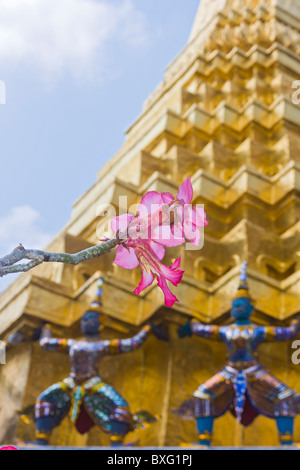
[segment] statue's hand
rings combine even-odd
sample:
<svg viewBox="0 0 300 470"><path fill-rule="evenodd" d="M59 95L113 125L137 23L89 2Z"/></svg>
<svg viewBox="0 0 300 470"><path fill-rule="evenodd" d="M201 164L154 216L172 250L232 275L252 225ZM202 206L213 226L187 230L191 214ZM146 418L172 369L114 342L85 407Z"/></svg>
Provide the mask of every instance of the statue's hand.
<svg viewBox="0 0 300 470"><path fill-rule="evenodd" d="M167 331L159 326L156 325L152 323L148 324L151 326L152 332L156 338L163 341L167 341L169 340L169 336Z"/></svg>
<svg viewBox="0 0 300 470"><path fill-rule="evenodd" d="M46 324L42 324L40 328L39 341L41 345L41 341L45 339L50 339L52 336L52 332L51 325L48 323L44 323Z"/></svg>
<svg viewBox="0 0 300 470"><path fill-rule="evenodd" d="M20 331L17 331L13 333L7 338L7 343L12 346L13 346L24 343L25 342L25 338L24 333Z"/></svg>
<svg viewBox="0 0 300 470"><path fill-rule="evenodd" d="M49 327L49 326L50 325L45 322L41 322L41 323L38 327L34 329L31 337L31 341L36 342L34 341L39 341L44 330L44 328Z"/></svg>
<svg viewBox="0 0 300 470"><path fill-rule="evenodd" d="M188 321L188 322L177 330L178 336L181 338L183 338L187 336L192 336L192 333L190 321Z"/></svg>

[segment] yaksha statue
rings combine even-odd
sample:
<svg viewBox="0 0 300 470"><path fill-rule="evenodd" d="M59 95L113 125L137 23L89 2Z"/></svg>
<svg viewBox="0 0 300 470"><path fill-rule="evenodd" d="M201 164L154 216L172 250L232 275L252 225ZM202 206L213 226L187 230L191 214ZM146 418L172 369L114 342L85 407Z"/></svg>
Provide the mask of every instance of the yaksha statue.
<svg viewBox="0 0 300 470"><path fill-rule="evenodd" d="M144 411L134 414L130 412L128 404L125 400L114 388L103 381L99 376L97 368L98 362L106 355L114 355L133 351L140 347L146 340L152 331L159 339L165 339L163 330L152 324L145 325L133 338L118 340L100 340L99 335L101 308L101 281L97 293L96 298L89 309L83 316L81 320L81 329L84 337L78 340L72 339L56 339L51 337L51 330L49 326L44 325L40 339L40 345L49 352L66 351L69 355L71 369L69 376L61 381L51 386L38 397L35 407L36 439L38 444L47 445L52 429L59 425L63 418L69 413L72 421L80 433L85 433L95 424L100 426L105 432L109 433L112 446L121 445L127 433L156 420L153 416Z"/></svg>
<svg viewBox="0 0 300 470"><path fill-rule="evenodd" d="M202 384L198 388L193 394L194 398L184 402L179 409L173 411L182 416L196 418L199 445L210 445L212 437L214 419L222 415L229 409L239 422L246 426L252 423L256 416L260 414L276 420L277 427L281 444L289 445L293 444L293 427L294 417L300 413L300 395L274 377L261 365L257 361L255 352L260 343L268 341L288 341L296 337L300 326L298 320L293 320L289 327L257 326L251 323L250 318L253 307L248 288L247 279L247 263L243 262L241 270L240 285L232 304L231 314L235 322L227 326L204 325L195 320L190 321L178 330L179 337L195 335L205 338L225 342L228 352L228 363L212 377Z"/></svg>

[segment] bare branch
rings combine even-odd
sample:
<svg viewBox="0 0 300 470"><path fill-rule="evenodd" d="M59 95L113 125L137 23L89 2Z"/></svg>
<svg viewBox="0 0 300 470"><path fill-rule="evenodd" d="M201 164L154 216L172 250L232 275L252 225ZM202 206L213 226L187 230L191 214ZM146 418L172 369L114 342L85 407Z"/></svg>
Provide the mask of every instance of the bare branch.
<svg viewBox="0 0 300 470"><path fill-rule="evenodd" d="M76 265L84 261L90 260L111 252L111 250L124 241L119 238L113 238L115 239L110 239L98 245L86 249L75 254L61 253L54 253L46 252L41 250L25 249L22 244L17 247L9 254L0 259L0 278L10 273L16 273L25 272L44 262L58 262L67 264ZM30 262L23 264L15 264L24 259L32 260Z"/></svg>

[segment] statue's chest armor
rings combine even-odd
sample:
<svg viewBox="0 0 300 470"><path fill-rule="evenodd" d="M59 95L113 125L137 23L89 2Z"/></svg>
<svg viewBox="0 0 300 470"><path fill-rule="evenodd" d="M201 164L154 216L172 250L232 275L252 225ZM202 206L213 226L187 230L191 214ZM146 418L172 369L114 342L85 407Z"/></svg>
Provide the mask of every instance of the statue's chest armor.
<svg viewBox="0 0 300 470"><path fill-rule="evenodd" d="M231 326L226 329L225 335L227 344L238 349L251 348L251 344L253 340L253 327L249 326L243 327L235 326Z"/></svg>
<svg viewBox="0 0 300 470"><path fill-rule="evenodd" d="M70 349L70 357L72 361L79 362L93 362L96 360L97 356L97 352L95 351L95 347L92 342L82 341L77 341Z"/></svg>

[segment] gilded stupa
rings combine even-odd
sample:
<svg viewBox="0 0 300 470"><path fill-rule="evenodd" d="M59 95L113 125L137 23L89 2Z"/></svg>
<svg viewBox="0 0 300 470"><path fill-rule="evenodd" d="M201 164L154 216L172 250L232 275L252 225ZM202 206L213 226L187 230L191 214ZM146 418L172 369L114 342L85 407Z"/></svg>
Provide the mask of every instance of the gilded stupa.
<svg viewBox="0 0 300 470"><path fill-rule="evenodd" d="M145 408L161 417L146 433L134 432L142 445L171 446L195 440L195 422L180 421L170 411L190 395L198 384L210 377L224 362L225 346L196 338L179 340L176 329L192 316L204 323L224 324L229 321L230 304L238 286L240 263L248 260L249 288L255 301L254 321L259 324L285 325L299 310L300 276L300 224L299 220L300 148L300 103L297 99L297 81L300 76L300 0L201 0L187 46L167 68L162 82L144 104L141 115L127 131L124 143L118 153L99 171L96 183L74 204L69 222L53 240L46 250L73 253L98 243L109 222L104 208L113 205L117 212L137 203L145 192L150 190L167 191L176 194L178 187L186 177L191 177L194 190L194 203L204 204L209 224L205 229L204 247L200 250L185 250L181 247L170 250L167 264L180 254L186 272L175 293L179 300L172 309L165 307L162 293L154 284L137 297L132 292L140 278L140 270L127 271L113 264L114 253L76 266L53 264L44 264L21 276L0 296L0 336L5 339L12 331L20 330L27 336L43 321L51 322L56 336L79 336L79 320L95 293L98 277L103 277L103 310L107 319L101 336L109 338L133 335L139 326L150 320L162 321L169 329L171 342L162 344L152 337L139 351L120 357L107 358L101 373L109 383L115 386L135 409ZM35 429L18 421L15 411L32 403L41 391L68 374L68 357L43 352L37 343L26 343L7 352L7 364L0 369L0 442L11 439L32 440ZM250 428L244 428L228 413L216 421L213 446L277 445L275 422L260 415ZM260 360L279 379L300 392L300 368L291 362L292 348L289 344L261 345ZM107 436L95 429L85 436L78 435L66 419L61 427L54 432L51 443L55 445L107 445ZM300 441L299 418L296 418L295 441Z"/></svg>

